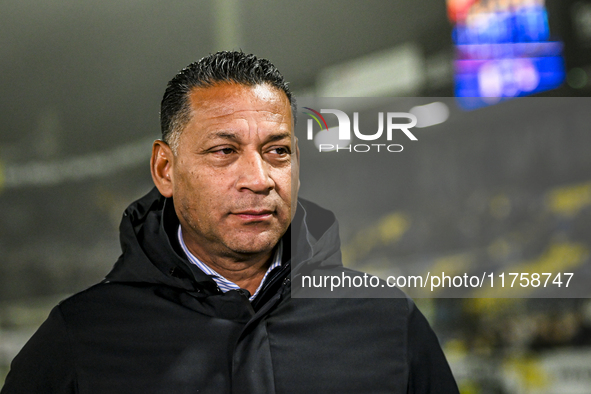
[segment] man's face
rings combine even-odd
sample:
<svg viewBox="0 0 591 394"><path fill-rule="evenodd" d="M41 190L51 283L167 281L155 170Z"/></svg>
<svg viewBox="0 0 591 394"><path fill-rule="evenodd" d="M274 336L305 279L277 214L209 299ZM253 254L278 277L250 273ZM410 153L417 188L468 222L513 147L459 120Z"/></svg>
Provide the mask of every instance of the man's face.
<svg viewBox="0 0 591 394"><path fill-rule="evenodd" d="M292 174L297 182L298 167L290 104L284 92L267 85L246 86L238 84L223 83L212 87L194 89L189 96L193 112L192 118L180 135L178 150L170 161L170 181L176 212L182 226L184 238L187 245L198 257L207 261L209 257L221 256L242 258L271 251L288 228L292 215L292 204L297 198L297 184L292 192Z"/></svg>

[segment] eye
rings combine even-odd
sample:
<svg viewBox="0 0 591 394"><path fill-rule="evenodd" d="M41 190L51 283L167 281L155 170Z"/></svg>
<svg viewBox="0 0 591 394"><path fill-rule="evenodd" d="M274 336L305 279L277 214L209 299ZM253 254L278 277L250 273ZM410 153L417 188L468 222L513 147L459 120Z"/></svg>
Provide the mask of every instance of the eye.
<svg viewBox="0 0 591 394"><path fill-rule="evenodd" d="M291 151L286 147L275 147L275 148L271 150L271 152L280 155L287 155L291 154Z"/></svg>
<svg viewBox="0 0 591 394"><path fill-rule="evenodd" d="M215 153L221 155L229 155L235 152L235 149L230 147L225 147L221 148L212 150L212 153Z"/></svg>

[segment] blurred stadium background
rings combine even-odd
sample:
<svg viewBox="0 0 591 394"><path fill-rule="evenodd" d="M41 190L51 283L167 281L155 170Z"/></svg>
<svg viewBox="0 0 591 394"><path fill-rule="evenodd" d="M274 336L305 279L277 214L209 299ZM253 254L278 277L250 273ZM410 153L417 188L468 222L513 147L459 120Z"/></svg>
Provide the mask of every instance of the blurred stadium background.
<svg viewBox="0 0 591 394"><path fill-rule="evenodd" d="M335 211L340 221L346 263L355 268L388 274L419 266L461 273L476 267L568 269L588 279L591 247L591 116L588 110L591 106L591 0L446 0L242 1L50 1L4 1L0 15L0 88L0 202L5 208L0 211L0 383L8 370L10 361L58 301L102 279L119 255L118 224L124 208L152 188L148 165L151 142L159 136L158 105L167 82L181 67L213 51L238 48L270 59L281 70L303 103L318 97L408 97L397 101L367 100L359 118L367 119L392 103L400 113L434 101L448 108L445 122L417 131L418 142L405 142L405 152L389 155L318 153L312 141L306 140L303 120L298 125L302 155L302 195ZM591 393L591 300L584 298L540 298L533 291L516 298L484 298L476 292L467 298L429 298L422 295L416 300L432 323L450 360L462 393Z"/></svg>

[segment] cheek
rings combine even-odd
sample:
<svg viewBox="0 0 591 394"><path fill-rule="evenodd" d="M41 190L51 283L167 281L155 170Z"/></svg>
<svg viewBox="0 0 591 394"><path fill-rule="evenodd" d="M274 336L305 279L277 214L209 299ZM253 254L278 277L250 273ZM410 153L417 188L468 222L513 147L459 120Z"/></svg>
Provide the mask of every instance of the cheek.
<svg viewBox="0 0 591 394"><path fill-rule="evenodd" d="M296 165L292 165L291 178L291 184L292 190L295 190L296 194L299 188L299 167Z"/></svg>
<svg viewBox="0 0 591 394"><path fill-rule="evenodd" d="M281 205L283 208L283 212L286 216L285 219L288 219L290 215L293 217L294 207L294 202L297 198L297 191L294 195L294 189L291 185L298 185L292 183L292 176L291 172L287 172L275 178L276 188L277 193L281 201Z"/></svg>
<svg viewBox="0 0 591 394"><path fill-rule="evenodd" d="M290 185L290 195L291 200L290 202L291 216L292 220L295 215L296 210L297 206L297 199L300 185L299 176L299 166L292 160L291 170Z"/></svg>
<svg viewBox="0 0 591 394"><path fill-rule="evenodd" d="M182 199L186 199L186 195L190 187L189 178L186 173L182 172L178 172L174 174L173 191L173 197L177 200Z"/></svg>
<svg viewBox="0 0 591 394"><path fill-rule="evenodd" d="M228 185L226 181L226 177L218 171L205 171L193 170L185 173L179 177L178 190L187 205L191 206L195 210L200 210L206 212L213 211L216 207L223 206L229 194Z"/></svg>
<svg viewBox="0 0 591 394"><path fill-rule="evenodd" d="M292 173L290 168L286 171L277 171L272 177L275 183L277 191L282 197L290 194L292 183Z"/></svg>
<svg viewBox="0 0 591 394"><path fill-rule="evenodd" d="M197 171L191 170L177 171L174 176L173 193L173 198L187 208L191 207L195 208L195 206L199 204L199 201L202 197L203 188L199 186L201 181Z"/></svg>
<svg viewBox="0 0 591 394"><path fill-rule="evenodd" d="M296 194L299 187L299 168L298 164L294 161L293 160L291 165L290 172L290 183L292 190L296 190Z"/></svg>

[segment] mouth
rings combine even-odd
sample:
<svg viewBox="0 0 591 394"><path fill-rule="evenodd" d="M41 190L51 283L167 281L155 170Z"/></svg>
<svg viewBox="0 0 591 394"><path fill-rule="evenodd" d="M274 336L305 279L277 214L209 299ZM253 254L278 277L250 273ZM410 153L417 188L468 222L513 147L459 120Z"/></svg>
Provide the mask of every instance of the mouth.
<svg viewBox="0 0 591 394"><path fill-rule="evenodd" d="M243 220L248 222L265 221L271 219L273 216L275 211L266 209L251 209L253 210L248 210L236 212L231 213L235 216Z"/></svg>

